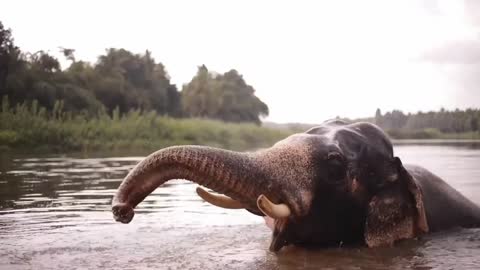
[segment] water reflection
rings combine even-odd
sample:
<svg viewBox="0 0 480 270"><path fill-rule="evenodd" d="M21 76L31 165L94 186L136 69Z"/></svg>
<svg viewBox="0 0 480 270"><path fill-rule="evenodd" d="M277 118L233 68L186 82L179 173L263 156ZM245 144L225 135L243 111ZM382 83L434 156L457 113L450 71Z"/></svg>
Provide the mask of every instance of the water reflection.
<svg viewBox="0 0 480 270"><path fill-rule="evenodd" d="M428 236L418 240L405 241L392 248L368 249L361 247L345 247L317 250L289 247L278 254L268 253L269 233L261 219L242 210L226 210L214 207L203 202L195 195L193 184L180 180L172 181L158 189L138 207L136 216L130 225L114 223L109 209L111 198L122 178L142 157L117 157L85 158L58 156L9 156L1 154L0 162L0 269L75 269L96 268L219 269L416 269L451 268L476 269L480 264L480 229L459 229ZM442 177L472 200L480 205L480 148L469 144L428 144L424 145L401 144L396 146L395 150L405 163L414 163L423 165Z"/></svg>
<svg viewBox="0 0 480 270"><path fill-rule="evenodd" d="M107 210L112 194L127 171L133 167L141 158L127 158L80 159L72 158L44 158L12 159L7 166L2 166L2 173L0 177L0 209L23 209L27 212L33 208L41 208L46 211L63 211L71 209L88 211L93 210Z"/></svg>

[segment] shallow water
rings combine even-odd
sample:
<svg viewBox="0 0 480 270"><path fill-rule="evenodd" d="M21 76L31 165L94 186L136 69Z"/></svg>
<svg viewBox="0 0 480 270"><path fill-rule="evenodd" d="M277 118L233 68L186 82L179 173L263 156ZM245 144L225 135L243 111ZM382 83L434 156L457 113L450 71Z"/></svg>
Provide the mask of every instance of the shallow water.
<svg viewBox="0 0 480 270"><path fill-rule="evenodd" d="M263 219L242 210L226 210L214 207L201 201L194 192L195 185L181 180L171 181L159 188L140 205L132 222L127 225L114 223L110 209L111 197L125 175L142 157L81 158L73 156L8 156L4 154L0 159L0 269L200 269L420 269L480 269L480 229L458 229L426 236L419 240L404 241L392 248L371 249L342 247L319 250L309 250L291 247L275 254L268 251L270 232L263 224ZM400 156L404 163L414 163L424 166L443 178L473 201L480 205L480 146L474 143L448 144L401 144L396 146L396 155Z"/></svg>

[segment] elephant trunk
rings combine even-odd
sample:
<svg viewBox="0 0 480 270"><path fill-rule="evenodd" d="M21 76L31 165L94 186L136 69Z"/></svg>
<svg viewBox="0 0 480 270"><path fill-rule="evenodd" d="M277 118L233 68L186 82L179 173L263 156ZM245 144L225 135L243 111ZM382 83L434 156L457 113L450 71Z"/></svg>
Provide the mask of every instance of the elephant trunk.
<svg viewBox="0 0 480 270"><path fill-rule="evenodd" d="M268 181L261 169L256 164L253 155L246 153L241 153L201 146L176 146L160 150L148 156L135 167L125 178L118 189L112 201L112 209L115 220L124 223L129 223L133 217L134 213L133 209L159 186L171 179L184 179L192 181L237 200L250 209L258 210L256 206L256 200L265 186L264 182Z"/></svg>

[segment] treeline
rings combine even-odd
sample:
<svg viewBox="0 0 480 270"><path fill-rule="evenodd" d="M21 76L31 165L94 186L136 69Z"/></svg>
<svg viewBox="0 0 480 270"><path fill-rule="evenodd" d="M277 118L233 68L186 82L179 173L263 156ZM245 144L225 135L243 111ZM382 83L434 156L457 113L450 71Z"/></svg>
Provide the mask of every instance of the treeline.
<svg viewBox="0 0 480 270"><path fill-rule="evenodd" d="M350 123L357 122L368 122L373 123L381 127L393 139L468 139L480 140L480 109L473 109L459 110L461 109L449 110L442 109L439 111L435 111L411 113L406 114L399 110L395 110L382 114L381 110L377 109L374 117L352 119L337 117L336 118ZM282 124L266 122L262 125L271 128L287 130L293 133L303 132L317 125L318 124L291 123Z"/></svg>
<svg viewBox="0 0 480 270"><path fill-rule="evenodd" d="M255 96L255 89L246 83L241 74L233 69L223 74L212 73L204 66L200 66L192 81L184 85L181 91L172 83L164 65L153 58L149 50L140 55L124 49L109 48L104 54L99 56L97 62L93 64L76 59L74 49L60 48L61 52L70 62L69 67L62 69L57 58L43 51L32 53L22 52L14 43L11 31L0 22L0 98L7 95L12 105L35 101L49 111L54 110L55 102L61 100L65 111L79 113L88 116L95 116L105 113L111 114L118 108L121 115L133 110L154 111L158 114L174 117L200 117L235 122L253 122L259 124L261 117L268 115L268 106Z"/></svg>
<svg viewBox="0 0 480 270"><path fill-rule="evenodd" d="M415 114L404 114L402 111L396 110L382 114L378 108L372 121L384 129L389 130L401 129L406 130L435 129L444 133L453 133L478 132L480 127L480 109L455 110L451 111L443 109L437 112L432 111L428 112L419 112Z"/></svg>

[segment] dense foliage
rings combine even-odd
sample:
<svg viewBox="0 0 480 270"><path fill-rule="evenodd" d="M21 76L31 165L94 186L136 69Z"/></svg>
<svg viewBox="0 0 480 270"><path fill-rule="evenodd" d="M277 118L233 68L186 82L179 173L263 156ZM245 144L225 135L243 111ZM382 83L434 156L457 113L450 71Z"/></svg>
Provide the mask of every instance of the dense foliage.
<svg viewBox="0 0 480 270"><path fill-rule="evenodd" d="M443 137L439 134L457 134L462 133L464 138L475 138L479 137L480 129L480 109L474 109L461 110L457 109L453 111L442 109L437 112L419 112L415 114L404 114L402 111L396 110L382 114L378 108L374 118L363 119L375 123L396 137L401 138L407 137L426 138L432 138Z"/></svg>
<svg viewBox="0 0 480 270"><path fill-rule="evenodd" d="M200 66L196 75L183 89L182 94L183 110L189 117L206 117L226 121L237 122L246 121L260 123L260 116L268 116L268 106L254 95L255 89L246 83L241 75L235 70L231 70L223 74L211 74L205 66Z"/></svg>
<svg viewBox="0 0 480 270"><path fill-rule="evenodd" d="M96 116L88 116L65 111L63 102L57 101L50 111L34 102L29 104L18 104L12 107L5 96L2 101L0 116L0 148L34 151L48 150L67 151L91 151L108 150L144 153L167 146L187 144L201 144L236 150L247 150L267 147L289 135L291 132L285 130L262 127L249 123L236 124L204 119L174 119L170 117L158 115L155 111L143 112L134 109L122 115L118 109L114 110L112 114L101 113Z"/></svg>
<svg viewBox="0 0 480 270"><path fill-rule="evenodd" d="M171 81L164 65L155 61L149 50L139 55L123 49L109 48L104 54L99 56L97 62L93 64L77 60L74 54L74 49L61 48L61 51L70 62L70 67L62 69L58 60L44 51L33 53L25 53L15 46L10 30L4 28L0 21L0 97L8 96L12 105L35 101L49 111L53 110L56 101L62 101L64 111L80 113L94 117L105 112L111 114L117 107L121 115L131 110L154 111L159 114L175 117L186 116L217 119L233 122L249 122L260 123L260 117L268 115L268 107L254 95L255 89L246 83L242 76L235 69L218 76L213 72L209 73L205 66L201 66L197 75L186 85L181 94Z"/></svg>

